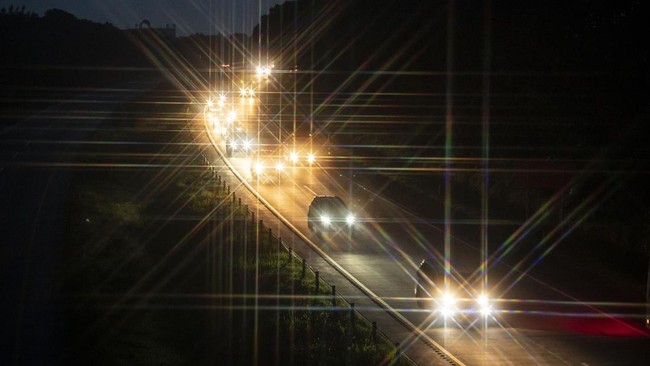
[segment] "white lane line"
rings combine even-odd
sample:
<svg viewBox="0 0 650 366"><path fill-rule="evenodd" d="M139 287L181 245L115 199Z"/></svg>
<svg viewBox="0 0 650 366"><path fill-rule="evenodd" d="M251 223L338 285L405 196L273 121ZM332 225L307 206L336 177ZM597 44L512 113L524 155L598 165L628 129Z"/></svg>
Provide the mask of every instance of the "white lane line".
<svg viewBox="0 0 650 366"><path fill-rule="evenodd" d="M318 196L318 194L307 186L308 185L303 185L303 187L315 196Z"/></svg>

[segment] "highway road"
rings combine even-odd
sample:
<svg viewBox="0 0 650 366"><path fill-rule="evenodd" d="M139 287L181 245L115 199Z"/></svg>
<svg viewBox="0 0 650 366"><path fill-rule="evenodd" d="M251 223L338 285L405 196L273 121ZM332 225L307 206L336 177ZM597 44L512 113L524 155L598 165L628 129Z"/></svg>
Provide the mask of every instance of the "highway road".
<svg viewBox="0 0 650 366"><path fill-rule="evenodd" d="M513 365L650 365L650 345L648 334L635 322L606 314L592 305L584 303L537 278L523 273L520 280L513 282L520 274L507 263L502 263L490 269L491 284L510 273L509 279L489 292L499 296L494 317L487 325L448 322L444 324L429 311L418 309L414 296L415 272L420 260L444 253L444 227L439 220L422 219L407 207L402 207L382 195L379 179L377 186L365 186L356 179L353 171L317 163L312 167L302 166L288 169L284 175L273 180L260 182L250 174L252 159L236 154L227 160L223 155L224 143L199 116L190 125L196 132L196 141L206 147L202 152L209 163L222 174L267 225L271 225L296 252L321 273L322 277L331 283L369 319L377 321L380 329L419 364ZM352 241L344 234L323 238L313 235L307 227L307 212L309 204L315 195L333 195L341 197L355 213L359 223ZM452 264L479 268L481 255L478 244L455 235L451 239ZM382 309L354 286L341 276L341 269L388 305L388 309ZM281 217L303 235L295 235L276 217ZM395 318L402 318L422 331L413 331ZM255 196L261 197L275 214L257 201ZM461 233L463 228L454 224L454 232Z"/></svg>

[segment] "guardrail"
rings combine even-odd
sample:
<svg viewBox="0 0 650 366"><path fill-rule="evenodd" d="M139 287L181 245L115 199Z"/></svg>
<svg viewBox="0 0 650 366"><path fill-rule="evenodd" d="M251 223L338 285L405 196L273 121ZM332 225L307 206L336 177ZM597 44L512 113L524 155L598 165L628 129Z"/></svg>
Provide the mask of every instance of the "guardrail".
<svg viewBox="0 0 650 366"><path fill-rule="evenodd" d="M462 362L424 332L395 310L366 286L359 281L314 243L292 224L261 196L240 174L232 165L219 148L217 143L211 133L207 123L204 123L204 130L212 146L231 171L237 178L257 199L261 203L286 227L302 240L335 270L372 301L387 312L390 316L407 329L413 333L413 337L417 337L421 341L433 350L436 355L440 357L443 361L453 365L464 366ZM210 165L207 157L203 156L206 164Z"/></svg>
<svg viewBox="0 0 650 366"><path fill-rule="evenodd" d="M391 364L400 360L408 363L417 364L399 348L399 343L393 344L390 340L377 326L377 322L371 321L355 309L355 304L348 301L336 291L336 287L320 277L320 273L295 252L292 247L286 245L280 236L274 235L272 228L268 227L242 200L210 164L209 159L203 155L204 161L211 171L217 190L217 195L224 198L212 214L226 220L224 237L236 238L235 242L241 244L248 252L252 252L255 246L265 253L284 253L289 259L285 266L293 266L297 265L301 272L300 280L313 285L309 296L311 304L315 309L330 311L348 317L346 334L348 345L360 343L365 339L376 345L383 342L394 347L392 351Z"/></svg>

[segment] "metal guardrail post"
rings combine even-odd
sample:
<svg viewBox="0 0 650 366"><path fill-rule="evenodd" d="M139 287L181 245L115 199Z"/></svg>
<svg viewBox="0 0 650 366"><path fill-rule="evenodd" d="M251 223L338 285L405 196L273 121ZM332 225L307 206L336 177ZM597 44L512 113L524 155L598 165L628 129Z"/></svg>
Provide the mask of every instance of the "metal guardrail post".
<svg viewBox="0 0 650 366"><path fill-rule="evenodd" d="M334 307L336 307L336 286L334 285L332 285L331 298L333 308Z"/></svg>
<svg viewBox="0 0 650 366"><path fill-rule="evenodd" d="M315 271L315 290L318 296L319 288L320 279L319 276L319 272L317 271Z"/></svg>
<svg viewBox="0 0 650 366"><path fill-rule="evenodd" d="M350 321L351 333L354 334L355 332L355 303L350 303Z"/></svg>
<svg viewBox="0 0 650 366"><path fill-rule="evenodd" d="M377 296L355 279L350 277L350 274L342 268L314 244L283 217L248 184L233 168L226 160L228 166L239 179L259 201L275 215L285 225L296 235L306 241L311 248L316 250L319 255L339 273L364 294L383 309L396 320L410 330L417 331L417 328L402 316L395 312L383 301ZM458 360L434 341L428 338L423 332L419 331L418 335L424 335L423 341L434 349L439 350L445 355L454 361ZM302 272L301 279L304 279L306 274L306 260L295 253L296 259L302 260ZM376 333L380 333L383 338L390 343L390 340L382 333L378 329L376 322L372 322L376 338ZM223 155L216 145L211 136L210 138L213 146L221 156ZM251 225L255 224L255 214L251 209ZM397 353L398 358L405 357L412 361L409 356L403 353ZM247 217L248 205L246 205L245 218L245 223L247 223ZM292 247L287 247L290 254L294 253ZM218 175L218 182L222 181L222 177ZM399 352L399 343L396 343L397 351ZM349 303L343 297L342 302ZM223 179L223 186L226 186L225 179ZM354 303L350 303L351 306L354 310ZM352 311L352 319L354 319L354 311ZM360 314L361 318L367 320L364 316Z"/></svg>

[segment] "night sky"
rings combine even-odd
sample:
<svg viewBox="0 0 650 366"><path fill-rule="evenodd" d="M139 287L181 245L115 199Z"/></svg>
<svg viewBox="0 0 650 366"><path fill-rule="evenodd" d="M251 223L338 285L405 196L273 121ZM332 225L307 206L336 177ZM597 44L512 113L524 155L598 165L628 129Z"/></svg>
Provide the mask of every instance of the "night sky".
<svg viewBox="0 0 650 366"><path fill-rule="evenodd" d="M221 32L228 34L236 32L250 33L255 24L259 22L260 14L268 14L268 8L276 4L284 2L284 0L0 0L0 7L7 8L11 5L18 7L25 6L27 11L33 11L42 16L47 9L57 8L68 12L82 19L86 19L101 23L108 22L120 28L131 28L138 24L144 19L148 19L153 27L164 27L168 24L175 24L177 28L177 34L181 36L195 33L214 34Z"/></svg>

